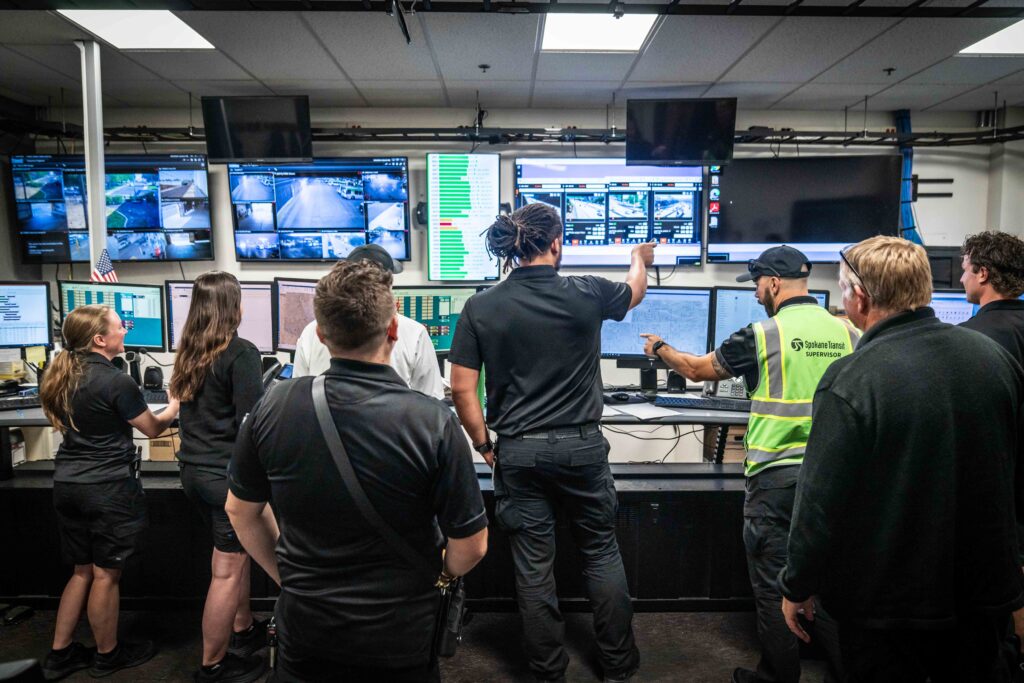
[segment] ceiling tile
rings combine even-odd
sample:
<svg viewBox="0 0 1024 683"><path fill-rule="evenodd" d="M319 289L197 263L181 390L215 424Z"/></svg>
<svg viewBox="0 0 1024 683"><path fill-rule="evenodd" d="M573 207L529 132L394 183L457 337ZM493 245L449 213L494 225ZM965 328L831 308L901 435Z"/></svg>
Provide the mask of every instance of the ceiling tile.
<svg viewBox="0 0 1024 683"><path fill-rule="evenodd" d="M928 110L933 111L974 111L992 109L995 105L996 92L998 92L998 101L1000 108L1005 100L1007 106L1017 106L1024 101L1024 84L1013 85L1005 84L983 86L957 96L935 105Z"/></svg>
<svg viewBox="0 0 1024 683"><path fill-rule="evenodd" d="M916 84L898 84L870 98L868 102L868 109L874 111L887 111L901 109L922 110L971 89L972 86L931 84L926 85Z"/></svg>
<svg viewBox="0 0 1024 683"><path fill-rule="evenodd" d="M599 53L562 53L542 52L539 58L536 80L566 80L601 81L622 80L626 75L630 67L636 59L636 53L621 54Z"/></svg>
<svg viewBox="0 0 1024 683"><path fill-rule="evenodd" d="M815 79L815 83L875 83L883 85L906 78L953 55L974 42L1014 23L1014 19L907 19L869 43ZM892 76L888 76L883 70L890 67L897 69Z"/></svg>
<svg viewBox="0 0 1024 683"><path fill-rule="evenodd" d="M629 80L626 85L617 91L619 101L626 99L647 99L681 97L686 98L700 97L713 84L709 83L672 83L637 81Z"/></svg>
<svg viewBox="0 0 1024 683"><path fill-rule="evenodd" d="M810 110L841 109L847 106L854 107L858 102L862 102L865 95L870 95L880 90L882 86L866 84L824 84L813 83L804 85L775 104L772 108L777 109L789 110L806 109Z"/></svg>
<svg viewBox="0 0 1024 683"><path fill-rule="evenodd" d="M506 80L519 81L531 79L540 15L450 14L429 15L422 13L417 15L429 34L442 76L446 80L477 81ZM479 64L488 64L492 67L485 74L478 68Z"/></svg>
<svg viewBox="0 0 1024 683"><path fill-rule="evenodd" d="M185 92L191 92L194 98L204 96L250 96L273 95L274 91L270 90L260 82L251 79L225 80L218 80L176 79L171 82Z"/></svg>
<svg viewBox="0 0 1024 683"><path fill-rule="evenodd" d="M797 83L731 83L720 83L713 86L703 95L707 97L734 97L738 99L738 108L743 109L761 109L769 107L788 93L801 84Z"/></svg>
<svg viewBox="0 0 1024 683"><path fill-rule="evenodd" d="M475 107L478 93L481 106L485 108L524 108L528 106L531 87L531 81L502 81L491 84L477 81L446 81L446 87L452 107Z"/></svg>
<svg viewBox="0 0 1024 683"><path fill-rule="evenodd" d="M954 56L907 79L906 83L933 84L957 84L978 85L999 79L1020 70L1024 70L1024 57L970 57Z"/></svg>
<svg viewBox="0 0 1024 683"><path fill-rule="evenodd" d="M630 78L639 81L666 81L689 82L714 81L780 19L774 17L698 16L671 16L666 18L644 55L640 59Z"/></svg>
<svg viewBox="0 0 1024 683"><path fill-rule="evenodd" d="M0 90L6 92L8 96L19 101L45 106L49 104L55 108L52 115L59 119L60 88L64 86L64 105L78 107L81 103L81 88L76 84L66 81L45 81L30 79L11 78L0 72Z"/></svg>
<svg viewBox="0 0 1024 683"><path fill-rule="evenodd" d="M350 81L341 79L332 80L299 80L267 81L265 85L278 95L308 95L312 107L366 106L366 102Z"/></svg>
<svg viewBox="0 0 1024 683"><path fill-rule="evenodd" d="M412 39L412 44L406 44L395 18L379 13L337 12L304 13L309 25L351 78L358 80L378 79L395 80L423 78L436 79L437 73L417 17L409 17L407 23Z"/></svg>
<svg viewBox="0 0 1024 683"><path fill-rule="evenodd" d="M220 80L241 79L248 79L249 75L220 51L149 52L133 52L130 57L138 63L150 69L166 79L216 79Z"/></svg>
<svg viewBox="0 0 1024 683"><path fill-rule="evenodd" d="M888 28L896 24L898 20L886 18L846 18L792 17L786 19L726 74L722 77L722 81L753 82L804 82L814 77Z"/></svg>
<svg viewBox="0 0 1024 683"><path fill-rule="evenodd" d="M0 44L65 44L77 39L89 38L89 35L61 17L47 11L3 10L3 20L0 24Z"/></svg>
<svg viewBox="0 0 1024 683"><path fill-rule="evenodd" d="M425 81L421 80L405 81L374 81L355 81L355 84L363 94L369 105L376 107L414 107L421 106L442 107L446 105L440 81Z"/></svg>
<svg viewBox="0 0 1024 683"><path fill-rule="evenodd" d="M292 78L331 79L344 77L333 60L320 46L301 21L299 13L282 11L260 12L185 11L175 13L219 49L259 79L285 79Z"/></svg>
<svg viewBox="0 0 1024 683"><path fill-rule="evenodd" d="M63 73L77 81L81 80L81 52L74 44L62 45L18 45L11 48L26 56ZM136 63L124 54L115 49L102 46L100 58L101 80L104 85L110 80L159 80L161 77Z"/></svg>
<svg viewBox="0 0 1024 683"><path fill-rule="evenodd" d="M566 108L577 107L600 107L611 103L613 94L617 90L619 83L615 81L598 82L590 81L538 81L535 85L532 104L536 107L562 107Z"/></svg>
<svg viewBox="0 0 1024 683"><path fill-rule="evenodd" d="M58 70L51 63L37 60L4 46L0 46L0 78L5 77L21 79L25 80L29 79L47 81L69 81L77 84L81 78L74 71Z"/></svg>
<svg viewBox="0 0 1024 683"><path fill-rule="evenodd" d="M165 107L178 108L186 112L188 105L187 94L167 81L117 81L104 84L104 96L105 104L112 107L123 106L151 108ZM115 101L107 102L108 97ZM197 114L199 110L197 106L195 110Z"/></svg>

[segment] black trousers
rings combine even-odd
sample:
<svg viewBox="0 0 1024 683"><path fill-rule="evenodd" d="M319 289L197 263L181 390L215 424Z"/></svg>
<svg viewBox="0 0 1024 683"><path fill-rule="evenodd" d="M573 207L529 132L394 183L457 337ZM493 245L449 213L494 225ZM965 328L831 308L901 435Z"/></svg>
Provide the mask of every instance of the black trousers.
<svg viewBox="0 0 1024 683"><path fill-rule="evenodd" d="M843 622L839 626L839 641L849 683L947 683L1006 683L1011 680L1009 663L1001 652L1001 644L1004 639L1006 618L977 615L961 619L955 628L940 631L867 629Z"/></svg>
<svg viewBox="0 0 1024 683"><path fill-rule="evenodd" d="M585 437L579 435L537 440L518 438L498 438L498 461L494 478L497 523L510 534L516 578L518 604L524 627L524 646L532 672L539 679L557 679L563 676L570 660L564 645L564 621L559 609L554 575L556 514L565 514L583 561L583 575L591 604L600 660L606 676L629 673L639 667L639 652L635 644L632 623L633 611L615 531L617 498L607 458L608 444L598 430Z"/></svg>
<svg viewBox="0 0 1024 683"><path fill-rule="evenodd" d="M800 641L787 627L781 611L782 597L776 580L787 560L787 550L795 487L757 490L758 503L745 513L743 533L749 573L754 595L757 618L757 629L762 651L757 670L758 678L766 683L798 683L801 674L800 655ZM802 621L805 628L815 643L822 647L829 661L829 670L826 680L830 682L842 680L836 622L822 609L821 604L816 604L815 621Z"/></svg>

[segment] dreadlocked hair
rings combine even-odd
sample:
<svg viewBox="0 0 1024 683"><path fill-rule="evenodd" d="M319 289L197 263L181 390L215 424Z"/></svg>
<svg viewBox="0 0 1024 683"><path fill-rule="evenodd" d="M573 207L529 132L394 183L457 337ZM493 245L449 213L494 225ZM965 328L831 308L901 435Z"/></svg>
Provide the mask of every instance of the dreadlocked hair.
<svg viewBox="0 0 1024 683"><path fill-rule="evenodd" d="M562 225L558 210L551 206L543 203L533 203L522 207L510 215L499 216L487 231L487 248L490 254L504 260L503 272L507 272L522 261L531 261L550 250L552 242L562 234Z"/></svg>

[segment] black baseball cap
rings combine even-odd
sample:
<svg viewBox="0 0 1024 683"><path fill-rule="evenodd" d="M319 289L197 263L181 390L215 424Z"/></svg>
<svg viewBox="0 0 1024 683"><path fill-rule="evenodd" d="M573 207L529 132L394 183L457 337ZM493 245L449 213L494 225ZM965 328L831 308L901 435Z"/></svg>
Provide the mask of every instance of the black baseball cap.
<svg viewBox="0 0 1024 683"><path fill-rule="evenodd" d="M784 245L766 249L758 258L748 261L748 272L735 277L737 282L743 282L750 281L762 276L771 276L783 278L807 278L812 265L801 251L789 246ZM802 269L806 264L806 270Z"/></svg>
<svg viewBox="0 0 1024 683"><path fill-rule="evenodd" d="M400 262L394 260L387 250L376 244L367 244L355 248L345 259L351 261L368 260L373 262L395 274L403 272L403 268Z"/></svg>

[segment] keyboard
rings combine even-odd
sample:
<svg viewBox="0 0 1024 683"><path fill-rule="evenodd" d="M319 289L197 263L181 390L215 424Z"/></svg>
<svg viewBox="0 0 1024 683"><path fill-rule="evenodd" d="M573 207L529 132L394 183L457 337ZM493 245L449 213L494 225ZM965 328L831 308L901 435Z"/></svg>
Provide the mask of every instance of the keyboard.
<svg viewBox="0 0 1024 683"><path fill-rule="evenodd" d="M169 400L167 392L163 391L144 389L143 392L144 399L147 404L167 404Z"/></svg>
<svg viewBox="0 0 1024 683"><path fill-rule="evenodd" d="M707 410L749 412L751 407L751 401L744 399L736 399L713 397L702 397L690 395L659 395L655 399L655 405L663 407L700 409Z"/></svg>
<svg viewBox="0 0 1024 683"><path fill-rule="evenodd" d="M31 395L29 396L16 396L0 397L0 411L20 409L28 409L41 407L41 402L38 395Z"/></svg>

